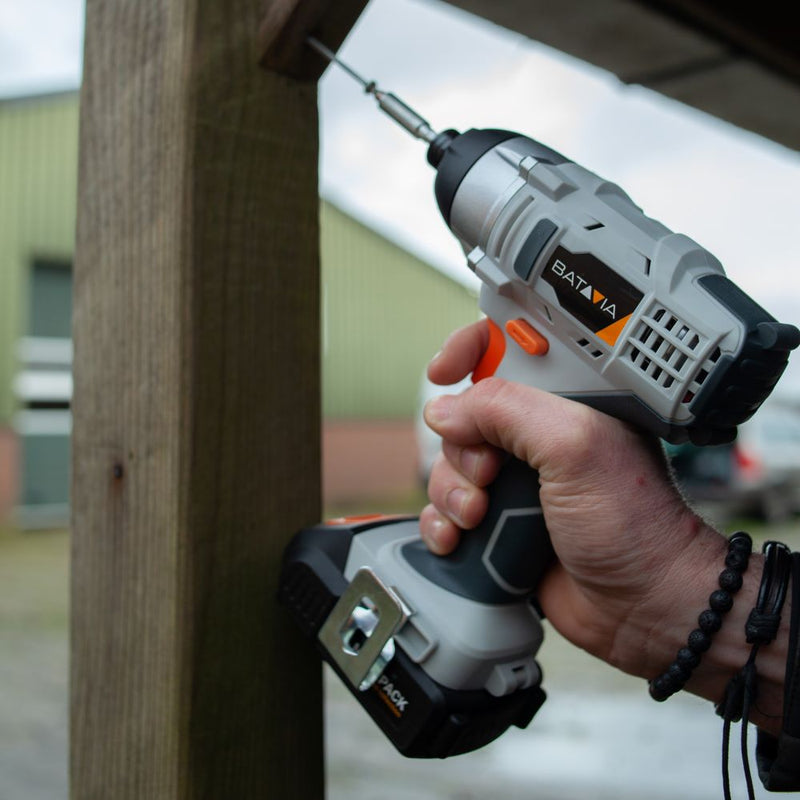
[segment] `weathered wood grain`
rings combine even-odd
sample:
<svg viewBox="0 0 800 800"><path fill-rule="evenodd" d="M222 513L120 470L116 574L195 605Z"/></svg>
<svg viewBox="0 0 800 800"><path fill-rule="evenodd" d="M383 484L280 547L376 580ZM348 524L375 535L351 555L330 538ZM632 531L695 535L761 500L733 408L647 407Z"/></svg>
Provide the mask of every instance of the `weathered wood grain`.
<svg viewBox="0 0 800 800"><path fill-rule="evenodd" d="M333 51L337 50L367 4L367 0L276 0L269 3L259 34L258 44L262 67L304 81L317 81L328 65L328 61L303 43L309 35L315 36Z"/></svg>
<svg viewBox="0 0 800 800"><path fill-rule="evenodd" d="M293 798L323 797L321 669L274 601L280 555L294 530L319 518L319 307L316 88L260 70L256 37L265 12L260 0L88 0L81 120L79 197L74 312L75 355L71 689L71 797L115 800Z"/></svg>

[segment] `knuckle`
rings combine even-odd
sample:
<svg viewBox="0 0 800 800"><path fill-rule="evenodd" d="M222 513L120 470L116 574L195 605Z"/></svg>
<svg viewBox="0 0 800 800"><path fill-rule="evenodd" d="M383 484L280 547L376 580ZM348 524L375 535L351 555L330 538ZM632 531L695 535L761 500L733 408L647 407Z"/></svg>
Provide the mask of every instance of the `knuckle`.
<svg viewBox="0 0 800 800"><path fill-rule="evenodd" d="M435 458L431 467L429 479L429 491L436 488L436 487L447 480L446 474L448 470L448 463L446 458L442 452L439 452Z"/></svg>
<svg viewBox="0 0 800 800"><path fill-rule="evenodd" d="M598 451L598 443L603 440L601 420L599 413L585 405L575 402L570 402L568 406L563 407L563 419L557 424L553 424L553 434L549 442L551 450L558 452L571 461L577 463L591 461Z"/></svg>
<svg viewBox="0 0 800 800"><path fill-rule="evenodd" d="M520 444L518 437L521 422L524 418L525 409L529 402L524 393L530 391L525 387L500 378L490 377L481 381L472 388L473 395L471 399L473 406L472 410L479 428L489 442L509 452L515 452Z"/></svg>
<svg viewBox="0 0 800 800"><path fill-rule="evenodd" d="M510 384L503 379L495 377L487 377L474 384L469 391L473 401L480 405L487 406L491 405L501 396L506 392Z"/></svg>
<svg viewBox="0 0 800 800"><path fill-rule="evenodd" d="M432 467L428 487L428 495L430 500L438 509L443 510L447 507L446 499L449 493L455 488L460 485L455 470L443 453L439 453Z"/></svg>
<svg viewBox="0 0 800 800"><path fill-rule="evenodd" d="M548 400L545 395L522 385L497 378L487 378L473 387L474 413L485 429L493 432L494 444L528 461L535 451L544 460L555 458L566 459L573 463L588 462L597 456L597 444L604 439L606 418L585 404L551 396Z"/></svg>
<svg viewBox="0 0 800 800"><path fill-rule="evenodd" d="M512 405L515 391L514 385L503 379L491 377L480 381L471 388L468 393L468 401L472 407L471 411L478 421L485 421L491 424L500 420Z"/></svg>

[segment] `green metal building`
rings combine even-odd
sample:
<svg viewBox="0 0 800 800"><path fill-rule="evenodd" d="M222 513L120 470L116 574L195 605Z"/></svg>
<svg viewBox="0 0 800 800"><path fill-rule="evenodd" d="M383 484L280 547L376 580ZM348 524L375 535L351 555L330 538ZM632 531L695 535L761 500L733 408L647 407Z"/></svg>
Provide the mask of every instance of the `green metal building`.
<svg viewBox="0 0 800 800"><path fill-rule="evenodd" d="M76 211L78 124L78 96L77 92L0 101L0 517L11 504L23 510L22 520L44 524L64 517L68 502L69 414L71 350L70 329L72 265ZM449 331L478 317L476 297L468 290L328 203L321 203L323 294L323 405L325 420L412 420L423 367Z"/></svg>

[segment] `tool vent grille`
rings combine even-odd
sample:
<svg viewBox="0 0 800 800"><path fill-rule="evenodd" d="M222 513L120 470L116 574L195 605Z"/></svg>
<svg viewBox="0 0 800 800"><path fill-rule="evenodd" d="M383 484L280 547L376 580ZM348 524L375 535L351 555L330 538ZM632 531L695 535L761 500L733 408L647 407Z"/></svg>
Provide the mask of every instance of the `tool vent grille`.
<svg viewBox="0 0 800 800"><path fill-rule="evenodd" d="M643 315L633 336L627 346L627 356L653 383L666 390L677 391L682 385L686 388L682 400L685 405L690 402L707 378L720 353L718 347L699 369L695 369L698 365L698 358L706 343L701 335L690 326L663 307L656 307L650 315Z"/></svg>
<svg viewBox="0 0 800 800"><path fill-rule="evenodd" d="M605 354L602 350L585 337L575 339L577 345L594 359L602 358Z"/></svg>

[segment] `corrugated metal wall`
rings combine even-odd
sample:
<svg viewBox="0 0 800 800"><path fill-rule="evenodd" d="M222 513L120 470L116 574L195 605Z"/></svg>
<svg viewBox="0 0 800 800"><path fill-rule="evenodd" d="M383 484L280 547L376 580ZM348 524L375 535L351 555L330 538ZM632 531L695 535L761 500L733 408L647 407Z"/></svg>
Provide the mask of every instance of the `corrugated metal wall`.
<svg viewBox="0 0 800 800"><path fill-rule="evenodd" d="M478 317L476 300L466 289L325 202L322 206L324 416L339 418L403 418L413 414L422 370L449 331ZM12 384L15 344L26 328L28 279L34 258L72 259L74 240L77 159L78 95L74 93L23 100L0 101L0 424L9 421L13 412Z"/></svg>
<svg viewBox="0 0 800 800"><path fill-rule="evenodd" d="M325 416L335 418L386 418L410 416L414 409L424 368L450 331L478 318L477 300L472 293L420 260L384 239L328 204L323 204L321 217L323 289L323 405Z"/></svg>
<svg viewBox="0 0 800 800"><path fill-rule="evenodd" d="M14 407L11 384L15 367L15 346L26 327L28 279L33 258L71 260L74 249L75 205L77 166L78 104L75 92L31 99L0 101L0 424L9 422Z"/></svg>

